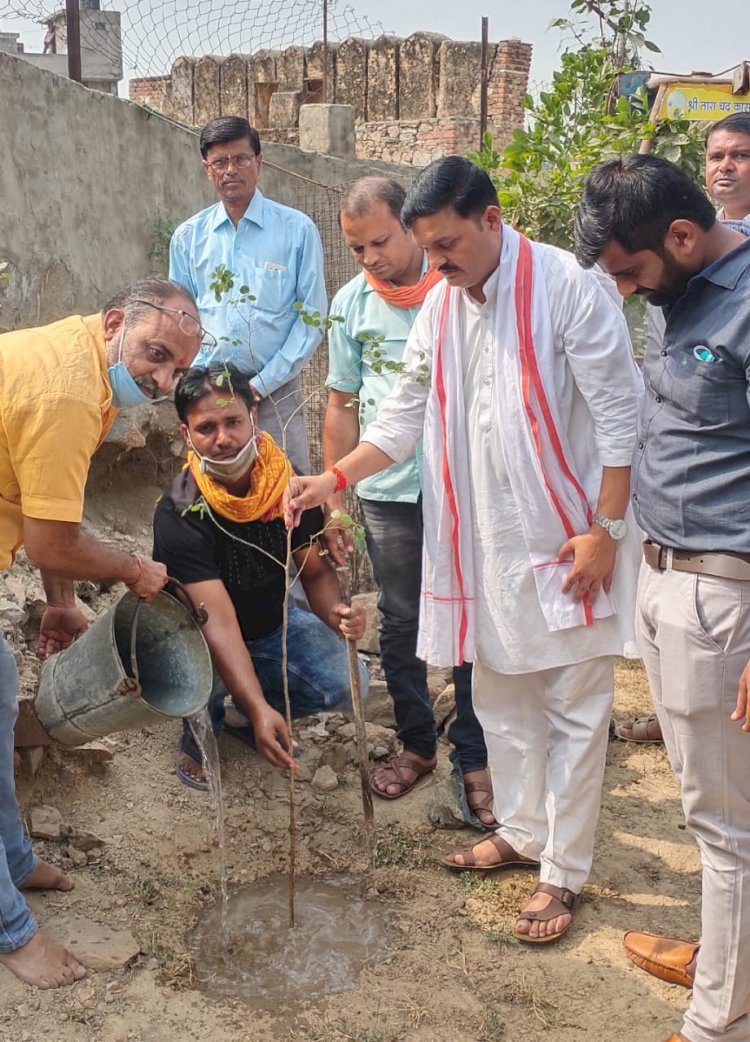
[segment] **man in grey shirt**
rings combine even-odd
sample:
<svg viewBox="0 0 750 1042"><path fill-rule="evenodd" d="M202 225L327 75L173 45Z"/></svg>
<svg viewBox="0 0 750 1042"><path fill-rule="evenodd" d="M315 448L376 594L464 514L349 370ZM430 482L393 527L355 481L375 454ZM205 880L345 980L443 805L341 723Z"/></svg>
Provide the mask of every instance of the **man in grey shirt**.
<svg viewBox="0 0 750 1042"><path fill-rule="evenodd" d="M650 345L644 365L645 389L630 487L635 514L647 537L639 586L638 637L666 747L680 786L686 820L698 843L702 862L702 930L700 946L654 936L651 952L640 952L641 963L668 979L685 978L693 981L693 995L680 1032L668 1042L746 1042L750 1037L750 757L750 317L750 237L718 220L709 198L675 166L652 156L631 156L602 163L588 178L576 222L576 255L584 267L599 262L625 295L641 293L649 303L668 307L663 343Z"/></svg>
<svg viewBox="0 0 750 1042"><path fill-rule="evenodd" d="M706 142L705 179L709 193L720 206L716 218L727 223L741 222L750 224L750 113L736 113L714 124L709 131ZM614 729L615 736L624 740L652 743L662 741L661 730L656 715L637 717L630 722L617 725ZM650 350L660 350L664 336L666 320L661 307L647 306L647 343Z"/></svg>

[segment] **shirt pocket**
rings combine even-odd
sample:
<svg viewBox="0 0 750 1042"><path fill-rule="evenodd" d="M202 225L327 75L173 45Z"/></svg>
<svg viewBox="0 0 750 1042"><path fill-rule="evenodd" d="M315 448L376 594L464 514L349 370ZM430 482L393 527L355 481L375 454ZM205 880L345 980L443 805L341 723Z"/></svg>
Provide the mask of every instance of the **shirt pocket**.
<svg viewBox="0 0 750 1042"><path fill-rule="evenodd" d="M674 366L671 375L673 399L676 407L694 427L711 427L729 422L730 417L730 388L732 377L728 363L719 359L710 362L700 361L686 355L681 362Z"/></svg>
<svg viewBox="0 0 750 1042"><path fill-rule="evenodd" d="M293 274L289 269L269 268L262 265L247 266L243 272L243 280L240 284L247 285L251 296L255 298L250 305L258 310L278 315L292 311L295 300L296 281ZM236 286L239 281L235 279Z"/></svg>

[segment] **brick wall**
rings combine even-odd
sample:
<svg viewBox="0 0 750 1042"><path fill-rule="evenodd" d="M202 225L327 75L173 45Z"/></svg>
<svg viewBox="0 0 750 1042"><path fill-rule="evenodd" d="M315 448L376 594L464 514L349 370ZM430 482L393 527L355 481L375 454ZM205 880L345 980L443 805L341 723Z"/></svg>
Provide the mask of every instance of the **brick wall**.
<svg viewBox="0 0 750 1042"><path fill-rule="evenodd" d="M159 77L149 77L131 81L129 93L131 101L148 106L159 111L164 112L166 108L168 92L171 79L169 75Z"/></svg>
<svg viewBox="0 0 750 1042"><path fill-rule="evenodd" d="M406 40L383 36L373 42L352 38L328 48L328 101L353 106L356 119L356 156L422 166L438 156L476 149L479 144L481 45L475 42L456 42L432 33L415 33ZM245 115L265 139L294 144L298 139L298 116L300 105L321 100L322 66L321 44L308 48L291 47L283 51L262 51L250 56L177 58L170 76L130 81L130 99L145 103L192 127L221 114ZM523 122L532 47L513 38L490 45L488 77L488 126L501 146Z"/></svg>

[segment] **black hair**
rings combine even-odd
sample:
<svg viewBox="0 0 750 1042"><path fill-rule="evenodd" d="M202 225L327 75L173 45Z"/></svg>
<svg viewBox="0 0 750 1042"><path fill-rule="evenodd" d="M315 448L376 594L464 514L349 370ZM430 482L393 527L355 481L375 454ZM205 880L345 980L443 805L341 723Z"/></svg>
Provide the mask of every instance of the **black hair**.
<svg viewBox="0 0 750 1042"><path fill-rule="evenodd" d="M199 144L202 157L206 159L209 150L213 145L224 144L237 140L244 139L248 140L253 151L256 156L260 154L261 148L260 138L257 130L245 118L237 116L223 116L209 121L201 130Z"/></svg>
<svg viewBox="0 0 750 1042"><path fill-rule="evenodd" d="M603 162L591 172L585 182L582 199L575 217L575 254L579 263L586 268L593 266L611 241L615 241L629 253L650 250L662 257L667 230L675 220L686 219L707 231L716 223L716 213L713 205L701 187L674 164L658 157L644 154L619 157Z"/></svg>
<svg viewBox="0 0 750 1042"><path fill-rule="evenodd" d="M488 175L484 170L463 156L447 156L432 162L418 174L407 193L401 215L402 224L408 229L420 217L430 216L440 210L450 207L462 218L474 217L479 218L490 205L500 206L496 189Z"/></svg>
<svg viewBox="0 0 750 1042"><path fill-rule="evenodd" d="M187 287L165 277L153 276L134 283L121 290L108 300L101 309L102 315L113 308L124 311L129 322L138 319L148 311L148 305L137 301L145 301L160 305L179 296L197 310L197 305L192 293Z"/></svg>
<svg viewBox="0 0 750 1042"><path fill-rule="evenodd" d="M251 414L257 403L250 381L257 374L243 372L232 363L212 362L205 366L193 366L180 377L175 389L174 403L179 419L183 423L187 423L187 416L193 403L206 397L214 391L222 391L227 398L239 398L244 402Z"/></svg>
<svg viewBox="0 0 750 1042"><path fill-rule="evenodd" d="M713 134L719 131L723 131L739 133L746 135L750 137L750 112L748 113L735 113L723 119L712 125L707 134L707 146Z"/></svg>
<svg viewBox="0 0 750 1042"><path fill-rule="evenodd" d="M400 222L402 209L406 196L406 191L403 185L394 179L382 176L369 176L358 179L349 186L342 197L339 212L339 225L343 214L361 217L370 211L373 203L379 201L386 204L395 218Z"/></svg>

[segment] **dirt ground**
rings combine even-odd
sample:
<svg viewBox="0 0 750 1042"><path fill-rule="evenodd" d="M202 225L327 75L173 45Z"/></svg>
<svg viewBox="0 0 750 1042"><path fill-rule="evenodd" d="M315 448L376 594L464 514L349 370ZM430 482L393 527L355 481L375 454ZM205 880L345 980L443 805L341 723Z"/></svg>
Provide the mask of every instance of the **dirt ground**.
<svg viewBox="0 0 750 1042"><path fill-rule="evenodd" d="M297 783L298 871L306 876L354 873L391 923L391 949L384 961L366 967L356 988L311 1004L290 1003L271 1010L254 1007L251 992L245 1001L211 999L195 976L185 939L217 892L219 868L208 795L182 787L173 773L177 723L110 738L114 760L94 770L69 753L49 752L35 776L23 765L18 773L18 796L24 812L41 803L58 807L66 824L94 832L105 841L101 853L71 872L77 885L71 894L35 894L30 902L42 926L74 911L103 924L130 929L142 952L125 971L93 974L75 986L50 993L34 992L0 969L0 1039L9 1042L209 1042L538 1042L551 1036L559 1042L660 1042L678 1029L688 992L659 982L633 967L623 955L622 933L630 927L697 936L700 894L698 851L685 830L674 781L663 748L610 742L593 874L571 932L556 946L534 948L516 943L511 934L514 919L534 881L528 872L452 875L436 864L441 855L476 838L477 832L434 829L426 816L432 785L449 774L448 747L442 743L439 769L431 783L401 801L376 801L378 837L377 865L371 869L364 854L358 771L351 763L339 773L341 784L333 792L319 793L307 781ZM288 867L288 794L286 778L230 736L220 738L227 831L229 886L249 884ZM123 485L114 495L100 488L92 518L99 533L118 531L145 549L149 543L144 511L156 498L157 486L140 487L136 501L123 500ZM650 705L641 665L622 662L617 675L616 714L621 720ZM336 736L306 722L302 726L303 762L313 771ZM38 852L59 863L61 844L38 841ZM24 645L26 688L33 687L36 671ZM32 583L31 572L19 569L23 581ZM110 595L92 599L99 610Z"/></svg>

